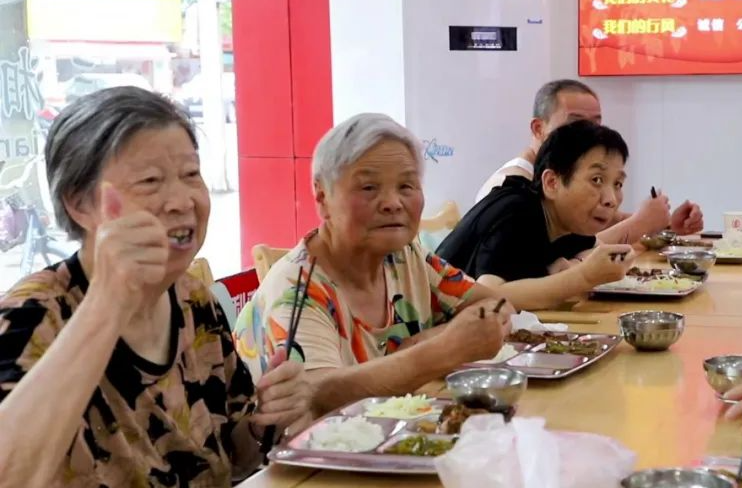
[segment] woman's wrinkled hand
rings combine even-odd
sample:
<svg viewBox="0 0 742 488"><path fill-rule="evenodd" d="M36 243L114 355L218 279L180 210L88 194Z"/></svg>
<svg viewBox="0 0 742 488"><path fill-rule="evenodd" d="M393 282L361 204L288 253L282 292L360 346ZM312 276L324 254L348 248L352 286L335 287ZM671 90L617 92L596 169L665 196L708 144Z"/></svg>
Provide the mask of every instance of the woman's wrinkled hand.
<svg viewBox="0 0 742 488"><path fill-rule="evenodd" d="M456 315L448 324L445 329L438 337L448 345L452 354L458 355L457 361L461 363L485 359L490 359L498 353L506 336L510 333L511 325L510 318L515 311L511 304L503 299L488 298L477 302L469 306Z"/></svg>
<svg viewBox="0 0 742 488"><path fill-rule="evenodd" d="M279 433L284 432L291 436L308 426L312 419L311 408L311 388L306 375L303 364L286 360L286 348L279 348L269 362L269 370L257 383L258 408L251 418L251 422L261 427L275 424Z"/></svg>
<svg viewBox="0 0 742 488"><path fill-rule="evenodd" d="M164 280L167 268L169 249L167 233L161 222L151 213L128 207L120 194L111 184L104 182L101 188L100 204L101 208L101 222L97 229L94 251L94 275L90 286L91 290L97 290L116 298L113 302L131 311L137 311L149 287L159 284Z"/></svg>
<svg viewBox="0 0 742 488"><path fill-rule="evenodd" d="M726 419L730 420L737 419L742 417L742 385L736 385L724 394L723 397L726 400L737 401L738 403L734 404L728 409L724 415Z"/></svg>

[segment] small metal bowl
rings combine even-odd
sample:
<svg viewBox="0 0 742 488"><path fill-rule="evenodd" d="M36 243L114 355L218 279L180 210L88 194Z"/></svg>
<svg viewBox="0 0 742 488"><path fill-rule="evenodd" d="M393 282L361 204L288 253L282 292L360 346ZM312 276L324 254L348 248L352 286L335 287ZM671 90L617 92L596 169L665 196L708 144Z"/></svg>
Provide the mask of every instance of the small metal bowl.
<svg viewBox="0 0 742 488"><path fill-rule="evenodd" d="M669 243L673 242L676 238L677 237L677 233L668 229L666 229L657 233L656 235L665 240Z"/></svg>
<svg viewBox="0 0 742 488"><path fill-rule="evenodd" d="M659 254L666 257L671 254L681 253L695 251L709 251L709 247L695 246L681 246L673 244L669 246L662 249Z"/></svg>
<svg viewBox="0 0 742 488"><path fill-rule="evenodd" d="M730 355L718 356L706 359L703 364L707 380L709 384L721 398L728 390L742 382L742 356Z"/></svg>
<svg viewBox="0 0 742 488"><path fill-rule="evenodd" d="M703 275L707 273L709 269L713 266L716 260L716 253L706 250L684 250L665 254L670 265L676 270L685 274L694 275Z"/></svg>
<svg viewBox="0 0 742 488"><path fill-rule="evenodd" d="M658 234L652 235L643 235L640 239L640 243L645 247L650 250L658 250L662 249L671 244L674 238L669 238L663 237Z"/></svg>
<svg viewBox="0 0 742 488"><path fill-rule="evenodd" d="M618 318L618 322L623 338L639 351L662 351L667 349L680 338L684 330L684 316L678 313L659 311L639 311L622 314Z"/></svg>
<svg viewBox="0 0 742 488"><path fill-rule="evenodd" d="M704 468L693 469L685 468L671 468L667 469L652 469L635 472L621 481L622 488L736 488L737 485L734 479L715 471Z"/></svg>
<svg viewBox="0 0 742 488"><path fill-rule="evenodd" d="M447 387L455 401L471 408L482 408L492 411L499 411L515 406L527 387L527 376L522 372L505 368L479 368L458 371L450 374L445 378Z"/></svg>

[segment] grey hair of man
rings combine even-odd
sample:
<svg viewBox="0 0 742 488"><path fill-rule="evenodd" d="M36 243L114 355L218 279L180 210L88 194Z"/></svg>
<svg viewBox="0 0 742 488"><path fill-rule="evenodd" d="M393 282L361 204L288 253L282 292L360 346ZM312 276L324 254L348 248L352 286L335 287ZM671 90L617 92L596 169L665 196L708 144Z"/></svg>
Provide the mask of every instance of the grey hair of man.
<svg viewBox="0 0 742 488"><path fill-rule="evenodd" d="M385 114L375 113L361 113L350 118L339 124L327 132L318 143L313 154L312 167L312 173L313 181L322 183L326 191L331 192L333 186L344 167L353 164L374 146L383 140L395 140L404 144L415 158L421 177L424 171L424 164L422 156L422 146L419 140L407 129Z"/></svg>
<svg viewBox="0 0 742 488"><path fill-rule="evenodd" d="M132 86L104 89L82 97L68 106L57 116L50 129L45 148L46 168L55 214L60 227L66 231L71 238L80 240L84 238L84 229L70 217L65 205L65 200L74 202L93 197L104 167L140 130L163 128L173 125L181 126L187 133L196 150L198 145L193 124L186 111L162 95Z"/></svg>
<svg viewBox="0 0 742 488"><path fill-rule="evenodd" d="M548 121L557 108L558 100L558 95L563 92L574 92L587 94L592 96L597 100L598 96L590 87L579 81L571 79L559 79L547 83L540 88L536 94L534 101L533 112L533 117Z"/></svg>

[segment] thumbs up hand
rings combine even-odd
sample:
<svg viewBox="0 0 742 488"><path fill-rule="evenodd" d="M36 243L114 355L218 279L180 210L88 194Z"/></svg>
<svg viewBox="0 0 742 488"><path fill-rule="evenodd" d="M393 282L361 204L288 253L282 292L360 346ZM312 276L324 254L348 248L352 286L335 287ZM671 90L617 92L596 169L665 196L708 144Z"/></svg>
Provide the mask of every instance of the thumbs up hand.
<svg viewBox="0 0 742 488"><path fill-rule="evenodd" d="M127 204L120 192L108 182L103 182L101 189L101 223L97 228L94 252L94 268L89 292L95 290L108 297L113 306L121 306L133 312L140 308L144 296L165 279L169 253L168 240L166 230L160 221L151 213L137 209Z"/></svg>

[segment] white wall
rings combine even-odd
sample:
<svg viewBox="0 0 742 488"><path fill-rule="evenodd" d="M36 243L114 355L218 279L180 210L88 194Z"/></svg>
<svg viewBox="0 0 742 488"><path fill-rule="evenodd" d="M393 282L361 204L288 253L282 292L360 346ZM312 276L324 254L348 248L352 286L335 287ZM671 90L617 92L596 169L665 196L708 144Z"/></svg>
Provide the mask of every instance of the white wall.
<svg viewBox="0 0 742 488"><path fill-rule="evenodd" d="M721 230L723 226L721 214L725 211L742 209L742 193L739 189L742 178L742 75L728 76L703 76L587 78L583 80L598 92L602 101L604 123L621 132L627 140L631 153L627 171L629 175L625 207L634 210L638 202L648 197L651 185L664 189L675 206L687 198L700 203L705 215L706 227ZM552 77L575 77L577 72L577 48L578 6L576 1L560 2L560 10L553 9L551 16L552 22Z"/></svg>
<svg viewBox="0 0 742 488"><path fill-rule="evenodd" d="M402 41L402 0L330 0L331 50L334 123L338 123L360 112L379 112L388 114L400 123L405 125L404 76L404 63Z"/></svg>
<svg viewBox="0 0 742 488"><path fill-rule="evenodd" d="M383 111L409 127L422 139L436 138L439 144L454 146L455 156L429 164L426 179L426 214L434 213L446 199L457 200L463 212L469 208L480 185L497 166L519 153L528 144L528 128L532 99L538 87L550 79L577 76L578 1L568 0L331 0L331 19L334 113L336 122L361 111ZM664 190L676 206L686 197L702 204L708 228L722 229L722 211L742 209L742 194L737 190L742 177L742 76L624 77L583 79L601 96L605 123L623 133L631 150L624 208L633 211L653 185ZM496 53L448 52L447 25L519 25L519 53ZM543 17L543 25L528 25L525 19Z"/></svg>
<svg viewBox="0 0 742 488"><path fill-rule="evenodd" d="M533 95L549 72L547 45L549 27L544 18L546 0L404 0L405 96L408 127L421 139L452 147L454 156L438 158L438 163L428 158L425 177L426 215L435 214L446 200L455 200L463 212L471 206L480 187L501 164L520 153L528 141L528 125ZM448 27L452 25L467 26L506 26L518 28L518 50L509 52L467 51L450 51ZM544 20L544 23L527 23L528 19L535 21Z"/></svg>

